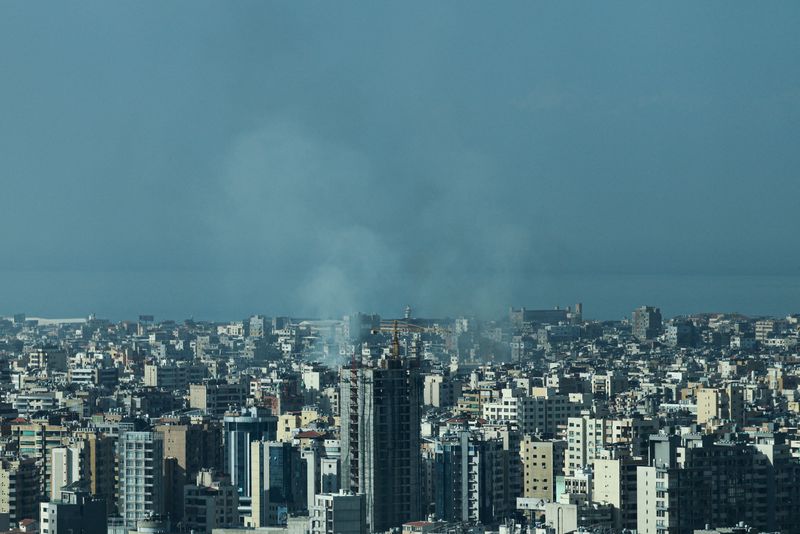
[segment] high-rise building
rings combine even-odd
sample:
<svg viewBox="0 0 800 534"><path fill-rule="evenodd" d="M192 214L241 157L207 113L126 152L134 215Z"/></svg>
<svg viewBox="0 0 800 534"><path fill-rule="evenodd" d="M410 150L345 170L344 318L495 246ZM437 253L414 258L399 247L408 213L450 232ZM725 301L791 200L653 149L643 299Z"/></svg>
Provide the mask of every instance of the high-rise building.
<svg viewBox="0 0 800 534"><path fill-rule="evenodd" d="M325 493L316 495L313 508L310 512L310 528L311 534L367 534L366 509L364 495L357 495L349 492L341 491L337 493Z"/></svg>
<svg viewBox="0 0 800 534"><path fill-rule="evenodd" d="M51 457L50 492L50 499L53 500L60 498L63 487L69 485L82 479L83 474L81 456L81 448L74 446L56 447L50 451Z"/></svg>
<svg viewBox="0 0 800 534"><path fill-rule="evenodd" d="M307 510L307 478L305 464L298 449L290 444L273 441L257 441L251 443L251 487L252 511L248 526L257 527L286 525L289 513Z"/></svg>
<svg viewBox="0 0 800 534"><path fill-rule="evenodd" d="M265 317L262 315L254 315L250 317L248 325L249 326L248 331L249 337L254 338L261 338L265 336L266 330L266 325L267 325Z"/></svg>
<svg viewBox="0 0 800 534"><path fill-rule="evenodd" d="M637 502L636 471L638 467L646 464L645 459L630 457L625 450L621 456L615 457L611 454L595 459L593 463L593 499L597 502L601 502L609 504L613 507L612 518L614 528L618 530L625 529L634 531L637 527Z"/></svg>
<svg viewBox="0 0 800 534"><path fill-rule="evenodd" d="M308 501L308 509L311 510L315 504L315 495L322 493L335 493L339 492L339 463L338 450L336 455L328 456L328 451L318 440L302 450L301 455L305 463L305 467L307 476L307 488L306 492Z"/></svg>
<svg viewBox="0 0 800 534"><path fill-rule="evenodd" d="M107 533L106 516L106 504L103 499L95 499L88 490L88 485L81 481L77 481L63 487L58 498L45 502L40 503L40 514L39 518L41 534L103 534Z"/></svg>
<svg viewBox="0 0 800 534"><path fill-rule="evenodd" d="M198 383L208 377L208 366L198 363L157 361L145 363L143 381L145 386L154 387L171 390L187 388L191 383Z"/></svg>
<svg viewBox="0 0 800 534"><path fill-rule="evenodd" d="M380 316L376 314L369 315L361 313L344 316L342 323L343 335L344 340L353 344L357 344L361 342L365 336L369 335L372 329L379 328L381 320Z"/></svg>
<svg viewBox="0 0 800 534"><path fill-rule="evenodd" d="M617 371L608 371L601 373L596 373L592 378L591 383L593 396L601 396L607 399L613 397L626 389L627 385L627 378Z"/></svg>
<svg viewBox="0 0 800 534"><path fill-rule="evenodd" d="M190 395L190 407L204 411L206 414L217 417L223 417L226 412L244 405L247 397L247 386L243 383L230 383L219 381L209 381L202 384L191 384L189 387Z"/></svg>
<svg viewBox="0 0 800 534"><path fill-rule="evenodd" d="M39 472L35 458L15 459L2 458L0 462L0 514L8 514L9 520L15 523L25 519L36 519L38 512L37 506L39 493Z"/></svg>
<svg viewBox="0 0 800 534"><path fill-rule="evenodd" d="M519 362L532 357L533 353L537 346L537 340L531 335L528 334L524 335L518 335L512 336L511 347L511 357L512 361Z"/></svg>
<svg viewBox="0 0 800 534"><path fill-rule="evenodd" d="M694 325L690 321L682 320L675 320L665 328L665 336L667 344L673 347L689 347L694 343L695 333Z"/></svg>
<svg viewBox="0 0 800 534"><path fill-rule="evenodd" d="M421 518L421 495L419 490L421 470L420 427L420 412L422 401L421 382L416 359L400 358L398 345L394 342L391 356L385 356L370 366L358 366L342 369L340 384L342 489L365 494L368 525L371 531L384 531Z"/></svg>
<svg viewBox="0 0 800 534"><path fill-rule="evenodd" d="M549 501L554 501L556 497L556 477L563 475L564 455L567 445L564 440L548 440L540 439L527 434L520 443L520 456L523 474L522 489L522 496Z"/></svg>
<svg viewBox="0 0 800 534"><path fill-rule="evenodd" d="M755 462L765 470L766 495L757 496L764 511L763 517L766 521L762 528L767 531L800 529L800 486L797 482L800 478L800 460L792 452L793 446L789 443L786 435L778 433L759 433L752 436L752 446L757 452Z"/></svg>
<svg viewBox="0 0 800 534"><path fill-rule="evenodd" d="M182 525L185 531L190 532L211 534L214 529L221 528L234 528L239 526L238 501L238 493L235 487L230 484L226 478L215 477L213 470L202 470L196 475L196 484L188 484L183 487L183 497L184 501Z"/></svg>
<svg viewBox="0 0 800 534"><path fill-rule="evenodd" d="M461 394L463 384L454 377L450 377L438 374L424 376L423 404L427 406L442 407L449 407L455 405Z"/></svg>
<svg viewBox="0 0 800 534"><path fill-rule="evenodd" d="M638 417L634 418L611 419L595 418L587 416L569 418L567 430L567 441L568 445L565 460L564 472L568 475L582 468L591 466L595 459L603 457L606 450L609 446L626 445L629 456L642 456L646 453L649 442L650 435L658 431L658 423L655 419Z"/></svg>
<svg viewBox="0 0 800 534"><path fill-rule="evenodd" d="M517 498L522 495L523 475L521 464L520 450L521 436L515 425L508 423L486 424L480 427L482 439L487 440L499 440L502 446L502 450L499 457L502 471L502 478L498 481L502 487L501 497L504 509L510 510L515 508ZM505 513L498 508L496 513Z"/></svg>
<svg viewBox="0 0 800 534"><path fill-rule="evenodd" d="M702 388L697 391L697 423L703 425L713 421L729 421L741 425L745 423L743 390L739 384L730 384L719 388Z"/></svg>
<svg viewBox="0 0 800 534"><path fill-rule="evenodd" d="M230 413L224 416L224 471L230 475L232 485L237 488L239 496L239 505L240 517L250 516L251 490L251 443L258 440L275 441L277 433L277 417L272 415L264 408L251 407L238 413Z"/></svg>
<svg viewBox="0 0 800 534"><path fill-rule="evenodd" d="M183 517L183 495L181 489L187 484L194 480L201 469L206 468L218 471L222 469L222 430L219 424L211 422L194 423L184 420L155 426L154 430L163 434L164 458L174 458L176 462L176 468L173 472L172 488L176 488L166 503L167 511L175 523Z"/></svg>
<svg viewBox="0 0 800 534"><path fill-rule="evenodd" d="M497 522L513 513L516 494L510 500L505 488L503 443L501 439L489 437L478 431L462 431L455 434L445 436L437 443L433 478L435 509L435 516L442 521L480 523L489 525Z"/></svg>
<svg viewBox="0 0 800 534"><path fill-rule="evenodd" d="M116 478L115 467L116 469L115 454L116 439L98 432L86 430L75 432L74 436L81 451L81 478L88 483L88 489L93 496L104 501L110 513L115 507Z"/></svg>
<svg viewBox="0 0 800 534"><path fill-rule="evenodd" d="M489 421L504 421L516 423L523 434L541 434L554 435L558 433L561 427L566 425L569 417L578 416L585 407L582 402L576 402L567 395L558 394L553 388L536 387L531 390L531 395L508 388L502 390L500 399L482 403L482 416Z"/></svg>
<svg viewBox="0 0 800 534"><path fill-rule="evenodd" d="M632 317L632 333L638 340L642 341L655 339L662 331L662 316L659 308L648 306L643 306L634 310Z"/></svg>
<svg viewBox="0 0 800 534"><path fill-rule="evenodd" d="M755 334L755 340L759 342L763 342L770 338L776 331L776 323L774 320L764 319L755 322L754 330Z"/></svg>
<svg viewBox="0 0 800 534"><path fill-rule="evenodd" d="M50 493L51 450L62 445L62 441L68 434L68 430L65 426L49 424L45 421L34 421L30 422L21 422L12 424L12 435L16 438L19 450L21 454L41 459L40 480L40 491L46 495Z"/></svg>
<svg viewBox="0 0 800 534"><path fill-rule="evenodd" d="M788 447L780 435L755 435L756 444L735 440L718 440L712 435L689 434L680 436L656 436L652 437L649 465L637 467L637 531L644 534L680 534L702 528L706 525L735 525L741 523L761 532L796 532L800 514L800 494L796 481L800 473L800 464L796 458L791 458Z"/></svg>
<svg viewBox="0 0 800 534"><path fill-rule="evenodd" d="M48 346L35 349L29 353L29 365L34 368L44 371L53 372L67 372L67 352L63 348L56 346Z"/></svg>
<svg viewBox="0 0 800 534"><path fill-rule="evenodd" d="M151 516L163 515L165 508L165 498L163 474L164 453L163 434L156 432L132 432L124 432L120 437L118 445L119 469L119 497L118 508L126 527L135 529L139 521Z"/></svg>

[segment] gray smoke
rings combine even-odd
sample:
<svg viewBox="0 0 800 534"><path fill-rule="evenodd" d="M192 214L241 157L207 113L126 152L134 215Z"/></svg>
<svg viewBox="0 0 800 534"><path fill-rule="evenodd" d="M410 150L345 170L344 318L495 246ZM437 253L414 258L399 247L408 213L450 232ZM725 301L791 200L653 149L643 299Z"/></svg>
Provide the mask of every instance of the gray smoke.
<svg viewBox="0 0 800 534"><path fill-rule="evenodd" d="M0 102L0 172L2 176L0 312L131 317L143 312L163 316L230 318L252 313L334 316L355 310L397 314L409 303L422 315L470 313L497 317L511 304L547 307L582 300L602 315L621 314L644 302L699 300L706 283L665 278L656 284L648 276L797 275L800 255L786 234L800 225L796 174L800 79L794 43L800 5L786 4L766 10L744 4L724 18L713 5L687 3L668 10L656 5L506 4L502 7L460 2L406 4L217 2L98 2L0 3ZM699 305L748 307L755 297L789 295L784 282L765 292L758 284L728 280Z"/></svg>

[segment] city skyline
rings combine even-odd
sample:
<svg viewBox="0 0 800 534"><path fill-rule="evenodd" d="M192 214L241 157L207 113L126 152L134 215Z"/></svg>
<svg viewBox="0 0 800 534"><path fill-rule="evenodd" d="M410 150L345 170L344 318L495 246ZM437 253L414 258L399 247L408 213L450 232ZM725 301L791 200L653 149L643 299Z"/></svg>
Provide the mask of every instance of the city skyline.
<svg viewBox="0 0 800 534"><path fill-rule="evenodd" d="M800 2L726 0L654 2L527 1L201 0L1 0L0 5L0 476L0 534L800 534L800 149Z"/></svg>
<svg viewBox="0 0 800 534"><path fill-rule="evenodd" d="M430 318L455 319L461 317L472 317L488 321L505 320L509 309L520 308L543 310L571 310L577 304L583 305L584 311L589 304L588 313L584 313L584 317L596 321L618 321L627 319L634 309L644 306L654 306L662 312L665 318L674 318L707 315L740 315L744 317L784 317L798 314L797 308L787 307L785 311L758 313L746 310L730 309L694 309L684 306L684 312L679 313L673 312L667 313L658 302L648 301L633 302L626 308L619 307L621 313L608 315L592 311L591 303L579 298L571 304L537 305L512 303L492 316L465 310L442 314L426 313L406 302L403 306L386 307L379 309L342 309L338 314L318 315L306 313L290 313L285 310L272 310L246 309L240 313L197 315L174 315L159 313L150 308L132 311L122 314L103 314L93 310L80 313L54 314L28 313L24 310L17 310L13 313L0 313L0 317L11 319L18 314L48 322L83 321L89 316L115 321L135 321L144 315L154 317L159 321L174 321L191 320L222 323L255 314L271 317L287 317L303 320L337 320L349 315L359 313L373 313L389 318L401 319L411 312L415 318Z"/></svg>
<svg viewBox="0 0 800 534"><path fill-rule="evenodd" d="M564 308L511 308L502 322L472 318L419 319L407 308L401 321L362 312L326 322L257 315L225 322L167 321L148 315L120 323L93 316L78 324L60 324L22 316L0 320L0 531L11 534L4 525L42 534L65 534L79 525L84 534L147 533L263 534L309 534L436 533L559 534L584 533L699 534L796 533L800 508L800 313L778 318L749 318L728 313L666 319L656 306L637 306L626 321L596 321L586 318L583 303Z"/></svg>

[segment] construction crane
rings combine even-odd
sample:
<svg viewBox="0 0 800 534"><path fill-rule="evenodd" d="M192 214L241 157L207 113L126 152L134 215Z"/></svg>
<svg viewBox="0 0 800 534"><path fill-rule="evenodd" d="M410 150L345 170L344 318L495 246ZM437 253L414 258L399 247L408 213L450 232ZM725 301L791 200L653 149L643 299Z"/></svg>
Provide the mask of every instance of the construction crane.
<svg viewBox="0 0 800 534"><path fill-rule="evenodd" d="M433 326L428 326L405 322L397 320L391 320L387 321L382 321L378 327L371 330L372 334L384 333L388 332L392 334L391 351L391 355L394 359L399 358L400 350L400 344L399 337L400 333L424 333L428 332L441 333L450 333L450 330L437 325Z"/></svg>

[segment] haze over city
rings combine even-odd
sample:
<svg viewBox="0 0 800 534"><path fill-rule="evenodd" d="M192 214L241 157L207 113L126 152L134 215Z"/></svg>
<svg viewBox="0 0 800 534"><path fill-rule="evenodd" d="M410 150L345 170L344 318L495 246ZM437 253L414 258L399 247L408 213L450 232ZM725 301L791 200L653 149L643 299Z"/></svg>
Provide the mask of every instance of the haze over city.
<svg viewBox="0 0 800 534"><path fill-rule="evenodd" d="M572 2L440 0L429 2L137 0L1 1L0 6L0 471L0 534L800 534L800 149L800 2Z"/></svg>
<svg viewBox="0 0 800 534"><path fill-rule="evenodd" d="M3 247L0 252L0 314L20 312L52 317L96 314L120 320L151 312L160 317L226 319L258 312L334 318L360 309L396 314L408 303L427 316L473 313L489 318L504 316L509 305L551 306L583 300L591 318L620 318L645 301L660 304L667 316L712 310L781 315L793 312L800 297L800 254L792 239L800 226L797 140L800 109L797 31L800 10L794 2L637 4L435 2L407 5L384 3L173 2L162 6L144 2L5 3L0 8L0 98L4 104L0 124Z"/></svg>

